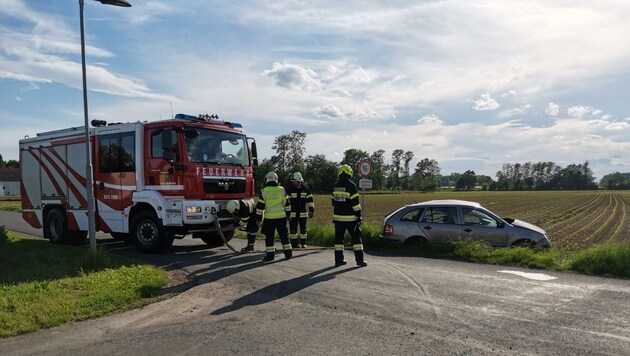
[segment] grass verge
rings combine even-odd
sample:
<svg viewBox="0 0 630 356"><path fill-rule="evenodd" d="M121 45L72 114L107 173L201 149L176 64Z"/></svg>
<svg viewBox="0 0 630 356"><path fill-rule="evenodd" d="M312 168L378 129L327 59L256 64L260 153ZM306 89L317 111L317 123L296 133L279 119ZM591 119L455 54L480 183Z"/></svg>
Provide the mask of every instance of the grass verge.
<svg viewBox="0 0 630 356"><path fill-rule="evenodd" d="M105 250L99 249L95 259L85 248L55 245L44 240L31 238L24 235L6 231L0 225L0 337L8 337L66 323L105 315L115 311L124 310L146 304L164 286L168 283L168 278L164 270L148 265L142 265L111 256Z"/></svg>
<svg viewBox="0 0 630 356"><path fill-rule="evenodd" d="M480 242L461 240L451 244L442 244L428 243L420 246L416 245L403 245L384 242L379 236L380 229L370 225L362 224L363 241L366 250L388 251L406 255L442 259L447 259L500 265L575 272L590 275L610 276L630 278L630 243L612 243L591 247L577 251L562 251L555 249L539 249L523 247L507 248L492 248ZM334 246L334 225L312 227L308 232L308 237L310 244L329 247ZM346 242L350 241L346 233Z"/></svg>
<svg viewBox="0 0 630 356"><path fill-rule="evenodd" d="M21 202L18 198L18 200L0 200L0 210L12 211L16 212L20 212L22 211L21 206Z"/></svg>

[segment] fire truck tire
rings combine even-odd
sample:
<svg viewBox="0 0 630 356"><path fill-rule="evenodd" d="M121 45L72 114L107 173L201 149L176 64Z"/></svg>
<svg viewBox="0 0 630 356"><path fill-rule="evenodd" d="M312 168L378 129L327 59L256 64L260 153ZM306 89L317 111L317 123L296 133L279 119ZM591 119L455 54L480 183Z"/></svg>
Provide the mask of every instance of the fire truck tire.
<svg viewBox="0 0 630 356"><path fill-rule="evenodd" d="M68 233L66 216L60 209L54 208L48 211L45 218L44 223L44 237L49 239L53 243L65 243L65 237Z"/></svg>
<svg viewBox="0 0 630 356"><path fill-rule="evenodd" d="M201 233L200 237L202 241L203 241L210 247L218 247L224 245L223 239L221 237L217 232L210 232L208 233ZM233 230L223 231L223 233L227 243L233 238L235 231Z"/></svg>
<svg viewBox="0 0 630 356"><path fill-rule="evenodd" d="M131 233L131 239L135 244L137 249L142 252L149 253L157 252L172 245L174 238L173 234L166 229L164 227L161 222L157 217L153 211L140 211L132 220Z"/></svg>

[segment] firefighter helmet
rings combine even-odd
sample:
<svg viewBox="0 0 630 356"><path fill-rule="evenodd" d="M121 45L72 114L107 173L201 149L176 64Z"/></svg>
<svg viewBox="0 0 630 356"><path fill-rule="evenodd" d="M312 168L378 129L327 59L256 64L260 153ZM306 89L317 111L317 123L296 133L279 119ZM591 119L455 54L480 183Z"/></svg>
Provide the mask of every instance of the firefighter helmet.
<svg viewBox="0 0 630 356"><path fill-rule="evenodd" d="M349 165L345 164L341 166L338 171L338 175L340 175L344 173L352 177L353 173L353 171L351 167Z"/></svg>
<svg viewBox="0 0 630 356"><path fill-rule="evenodd" d="M265 183L274 182L278 183L278 178L277 174L273 172L270 172L266 174L265 179Z"/></svg>
<svg viewBox="0 0 630 356"><path fill-rule="evenodd" d="M228 202L226 208L230 213L234 213L238 211L240 206L239 201L237 200L231 200L229 201Z"/></svg>
<svg viewBox="0 0 630 356"><path fill-rule="evenodd" d="M292 181L296 181L303 182L303 178L300 172L296 172L292 174L292 178L291 179Z"/></svg>

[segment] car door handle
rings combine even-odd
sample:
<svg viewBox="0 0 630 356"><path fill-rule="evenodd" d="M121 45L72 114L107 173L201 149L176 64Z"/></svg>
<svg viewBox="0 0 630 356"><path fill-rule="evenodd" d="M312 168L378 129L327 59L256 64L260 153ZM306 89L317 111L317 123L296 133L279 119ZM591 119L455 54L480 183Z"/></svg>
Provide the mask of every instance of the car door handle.
<svg viewBox="0 0 630 356"><path fill-rule="evenodd" d="M105 188L105 186L104 182L100 182L99 184L99 188L102 190L106 189Z"/></svg>
<svg viewBox="0 0 630 356"><path fill-rule="evenodd" d="M424 226L423 228L427 230L430 230L431 228L431 226Z"/></svg>
<svg viewBox="0 0 630 356"><path fill-rule="evenodd" d="M468 228L463 229L464 232L472 232L472 229Z"/></svg>

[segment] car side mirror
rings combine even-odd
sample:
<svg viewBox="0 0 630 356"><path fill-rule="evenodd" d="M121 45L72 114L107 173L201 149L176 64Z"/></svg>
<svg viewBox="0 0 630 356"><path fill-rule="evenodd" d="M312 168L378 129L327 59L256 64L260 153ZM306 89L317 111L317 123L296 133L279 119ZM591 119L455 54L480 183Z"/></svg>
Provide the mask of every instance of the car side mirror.
<svg viewBox="0 0 630 356"><path fill-rule="evenodd" d="M497 228L503 228L505 227L505 223L504 222L500 222L497 224Z"/></svg>

